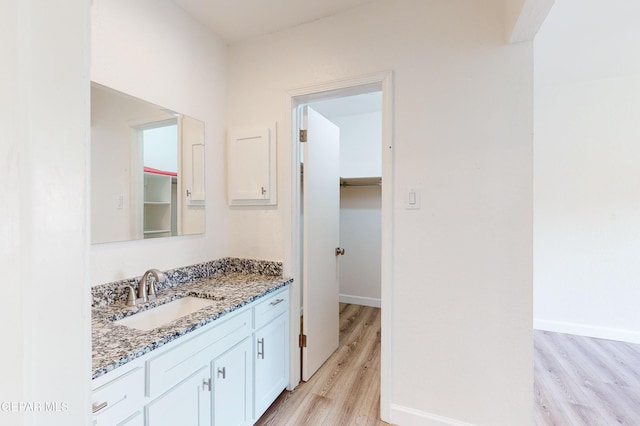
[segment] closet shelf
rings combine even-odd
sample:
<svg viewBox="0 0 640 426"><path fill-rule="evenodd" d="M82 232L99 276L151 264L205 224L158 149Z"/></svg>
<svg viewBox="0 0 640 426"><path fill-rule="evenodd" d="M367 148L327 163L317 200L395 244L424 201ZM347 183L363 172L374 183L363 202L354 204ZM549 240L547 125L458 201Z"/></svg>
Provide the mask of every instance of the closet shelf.
<svg viewBox="0 0 640 426"><path fill-rule="evenodd" d="M340 186L344 187L349 186L380 186L382 183L382 177L356 177L350 178L340 177Z"/></svg>

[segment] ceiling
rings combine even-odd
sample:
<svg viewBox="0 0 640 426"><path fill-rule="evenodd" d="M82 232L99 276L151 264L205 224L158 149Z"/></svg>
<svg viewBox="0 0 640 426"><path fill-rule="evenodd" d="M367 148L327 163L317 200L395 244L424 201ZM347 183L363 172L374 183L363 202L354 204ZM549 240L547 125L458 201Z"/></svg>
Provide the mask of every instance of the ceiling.
<svg viewBox="0 0 640 426"><path fill-rule="evenodd" d="M208 27L230 44L253 37L282 30L333 15L375 0L174 0L175 3L196 19Z"/></svg>
<svg viewBox="0 0 640 426"><path fill-rule="evenodd" d="M282 30L343 12L377 0L172 0L179 6L230 44L258 36ZM381 91L320 101L311 103L312 107L329 119L347 115L381 111L382 102Z"/></svg>
<svg viewBox="0 0 640 426"><path fill-rule="evenodd" d="M377 92L367 93L358 95L336 98L313 102L309 104L312 108L330 120L335 118L357 114L361 114L382 111L382 92Z"/></svg>

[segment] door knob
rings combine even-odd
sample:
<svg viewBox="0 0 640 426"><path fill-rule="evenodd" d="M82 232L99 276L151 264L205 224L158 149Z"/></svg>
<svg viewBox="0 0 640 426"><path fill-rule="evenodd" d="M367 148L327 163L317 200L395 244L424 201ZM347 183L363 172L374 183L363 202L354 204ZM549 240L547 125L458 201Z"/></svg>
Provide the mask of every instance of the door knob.
<svg viewBox="0 0 640 426"><path fill-rule="evenodd" d="M339 248L339 247L335 249L335 254L336 256L340 255L344 255L345 253L345 249L343 248Z"/></svg>

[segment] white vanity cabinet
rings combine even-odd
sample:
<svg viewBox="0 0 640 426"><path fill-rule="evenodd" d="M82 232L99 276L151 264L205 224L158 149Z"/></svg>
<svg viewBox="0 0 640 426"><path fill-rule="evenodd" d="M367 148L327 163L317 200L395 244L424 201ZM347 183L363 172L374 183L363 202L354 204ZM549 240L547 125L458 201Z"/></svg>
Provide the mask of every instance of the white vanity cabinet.
<svg viewBox="0 0 640 426"><path fill-rule="evenodd" d="M251 425L258 419L288 384L289 358L289 317L288 313L289 297L288 286L275 293L226 315L210 324L177 339L94 380L93 395L94 425L151 426L197 425L218 426Z"/></svg>
<svg viewBox="0 0 640 426"><path fill-rule="evenodd" d="M220 404L212 395L218 382L215 368L225 371L225 361L230 357L227 353L237 354L238 350L231 349L243 341L248 341L252 331L252 309L232 313L229 318L194 337L185 336L185 341L178 340L172 348L154 356L146 362L147 370L147 396L153 400L145 409L148 426L169 426L178 424L201 425L212 425L212 409L217 412ZM226 367L234 372L227 371L230 377L227 383L234 381L236 387L240 386L245 387L245 383L251 372L251 366L245 363ZM231 405L228 409L236 411L245 404L245 396L236 394L232 396L225 395ZM171 410L170 414L164 410Z"/></svg>
<svg viewBox="0 0 640 426"><path fill-rule="evenodd" d="M255 353L254 396L254 418L258 419L266 410L288 384L289 358L288 346L289 326L288 306L289 306L288 292L283 292L275 295L257 305L255 309L255 329L254 338L256 346Z"/></svg>

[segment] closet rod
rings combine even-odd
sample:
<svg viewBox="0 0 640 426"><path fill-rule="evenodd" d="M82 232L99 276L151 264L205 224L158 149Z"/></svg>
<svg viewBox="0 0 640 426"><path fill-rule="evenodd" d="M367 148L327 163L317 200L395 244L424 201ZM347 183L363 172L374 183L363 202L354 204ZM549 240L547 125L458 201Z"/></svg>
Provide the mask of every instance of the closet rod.
<svg viewBox="0 0 640 426"><path fill-rule="evenodd" d="M340 186L344 187L349 186L381 186L382 182L381 177L375 177L371 178L340 178Z"/></svg>
<svg viewBox="0 0 640 426"><path fill-rule="evenodd" d="M381 182L373 183L349 183L343 182L345 183L341 183L340 186L345 187L352 187L371 186L381 186Z"/></svg>

